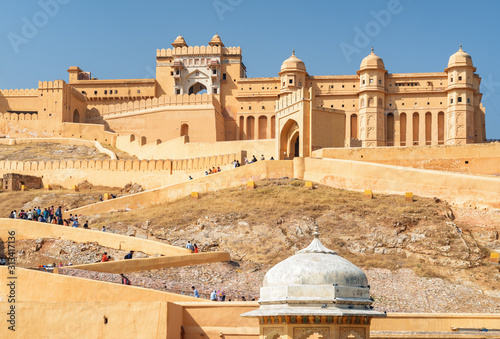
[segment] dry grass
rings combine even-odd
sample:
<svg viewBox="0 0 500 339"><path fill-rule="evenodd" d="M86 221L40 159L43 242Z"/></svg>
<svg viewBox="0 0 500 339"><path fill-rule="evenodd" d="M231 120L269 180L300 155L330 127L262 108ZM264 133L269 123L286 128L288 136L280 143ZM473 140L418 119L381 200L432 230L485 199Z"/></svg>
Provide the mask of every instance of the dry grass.
<svg viewBox="0 0 500 339"><path fill-rule="evenodd" d="M0 145L0 160L19 161L39 161L62 160L89 160L93 159L98 160L110 159L108 155L101 153L94 147L68 145L46 142L40 143L11 145Z"/></svg>

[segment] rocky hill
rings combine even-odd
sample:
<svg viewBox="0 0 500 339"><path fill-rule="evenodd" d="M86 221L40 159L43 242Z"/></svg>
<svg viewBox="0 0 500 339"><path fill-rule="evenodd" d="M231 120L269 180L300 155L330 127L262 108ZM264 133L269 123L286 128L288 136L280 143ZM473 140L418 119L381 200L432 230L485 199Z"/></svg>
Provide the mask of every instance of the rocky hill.
<svg viewBox="0 0 500 339"><path fill-rule="evenodd" d="M232 262L136 273L129 276L133 284L187 294L194 283L205 296L213 289L222 289L233 301L243 295L248 299L257 298L264 274L273 265L309 244L314 221L319 223L322 243L364 269L369 278L376 307L380 310L414 312L500 312L500 276L498 267L488 262L490 251L499 251L500 210L475 210L455 208L436 198L430 199L416 197L414 202L405 202L403 196L375 195L374 199L365 199L361 193L339 190L319 185L312 190L305 188L302 181L289 179L259 181L255 190L240 188L222 190L202 196L200 200L181 199L177 202L139 210L91 216L85 216L93 227L99 228L104 225L111 231L128 235L147 237L182 247L189 240L197 244L202 251L224 250L231 254ZM59 255L56 249L64 245L50 240L36 250L36 242L26 242L23 265L40 264L44 259L49 263L69 260L76 262L94 262L105 249L93 244L82 249L76 244L72 245L74 249ZM64 273L74 275L119 282L116 275L68 270ZM114 253L119 259L123 253Z"/></svg>

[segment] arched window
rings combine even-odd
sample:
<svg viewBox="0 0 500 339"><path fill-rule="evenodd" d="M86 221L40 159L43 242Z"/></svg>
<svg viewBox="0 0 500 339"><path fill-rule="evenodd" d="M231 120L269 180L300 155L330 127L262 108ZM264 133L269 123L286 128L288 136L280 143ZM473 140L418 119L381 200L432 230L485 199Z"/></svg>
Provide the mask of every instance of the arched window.
<svg viewBox="0 0 500 339"><path fill-rule="evenodd" d="M445 137L444 133L445 117L444 112L439 112L438 115L438 144L444 144L444 139Z"/></svg>
<svg viewBox="0 0 500 339"><path fill-rule="evenodd" d="M402 146L406 146L406 139L407 121L407 117L406 113L401 113L400 116L400 145Z"/></svg>
<svg viewBox="0 0 500 339"><path fill-rule="evenodd" d="M267 123L268 125L267 117L265 116L260 116L258 122L258 139L266 139L267 137Z"/></svg>
<svg viewBox="0 0 500 339"><path fill-rule="evenodd" d="M425 137L426 145L431 145L432 137L432 114L429 112L428 111L425 115Z"/></svg>
<svg viewBox="0 0 500 339"><path fill-rule="evenodd" d="M413 122L412 120L413 126L413 145L418 145L419 143L419 113L415 112L414 114L413 112Z"/></svg>
<svg viewBox="0 0 500 339"><path fill-rule="evenodd" d="M356 114L352 114L350 118L351 126L350 133L350 137L356 139L358 139L358 121L357 116Z"/></svg>
<svg viewBox="0 0 500 339"><path fill-rule="evenodd" d="M254 140L255 138L255 119L253 116L249 116L247 117L246 134L246 140Z"/></svg>
<svg viewBox="0 0 500 339"><path fill-rule="evenodd" d="M387 116L387 129L386 127L387 135L387 146L394 146L394 114L392 113L388 113Z"/></svg>

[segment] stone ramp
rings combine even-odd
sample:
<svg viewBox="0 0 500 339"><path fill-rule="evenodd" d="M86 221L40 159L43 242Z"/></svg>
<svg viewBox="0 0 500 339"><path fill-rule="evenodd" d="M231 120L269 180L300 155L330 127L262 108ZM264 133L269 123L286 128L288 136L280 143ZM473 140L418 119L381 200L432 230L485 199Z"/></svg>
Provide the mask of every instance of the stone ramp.
<svg viewBox="0 0 500 339"><path fill-rule="evenodd" d="M230 261L230 255L226 252L207 252L205 253L167 256L148 258L143 258L123 260L70 266L71 269L78 269L92 271L96 272L113 273L117 274L153 270L172 267L188 266L216 262Z"/></svg>

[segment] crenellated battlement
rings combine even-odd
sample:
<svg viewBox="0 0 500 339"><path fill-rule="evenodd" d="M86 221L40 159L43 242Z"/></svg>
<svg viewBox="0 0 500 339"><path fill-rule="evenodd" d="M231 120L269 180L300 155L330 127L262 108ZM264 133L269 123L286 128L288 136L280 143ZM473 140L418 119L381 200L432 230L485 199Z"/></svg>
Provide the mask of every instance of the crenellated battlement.
<svg viewBox="0 0 500 339"><path fill-rule="evenodd" d="M29 96L38 96L38 90L36 89L3 89L5 90L0 90L0 96L8 97Z"/></svg>
<svg viewBox="0 0 500 339"><path fill-rule="evenodd" d="M193 95L183 94L185 95L164 96L157 98L143 100L130 101L127 103L113 105L103 106L101 110L101 115L112 115L135 111L144 110L168 106L191 105L214 105L219 112L220 110L220 104L216 95L206 94L199 94Z"/></svg>
<svg viewBox="0 0 500 339"><path fill-rule="evenodd" d="M166 49L157 49L157 57L183 56L198 55L219 55L223 54L228 55L241 55L241 47L232 47L210 46L189 46L187 47L178 47Z"/></svg>
<svg viewBox="0 0 500 339"><path fill-rule="evenodd" d="M67 84L62 80L56 80L52 81L39 81L39 90L61 90L63 89L65 84Z"/></svg>
<svg viewBox="0 0 500 339"><path fill-rule="evenodd" d="M156 171L168 172L165 174L172 174L178 171L203 171L213 167L219 167L231 164L233 161L238 159L236 153L190 159L185 159L173 160L169 159L165 160L71 160L30 162L14 161L0 161L0 172L30 173L31 172L55 170L66 170L70 169L81 170L114 171L126 172L130 171L141 172L147 171L151 172Z"/></svg>
<svg viewBox="0 0 500 339"><path fill-rule="evenodd" d="M1 113L0 111L0 120L22 121L25 120L38 120L38 114L32 113L34 114L26 113L12 113L6 112L8 113Z"/></svg>

